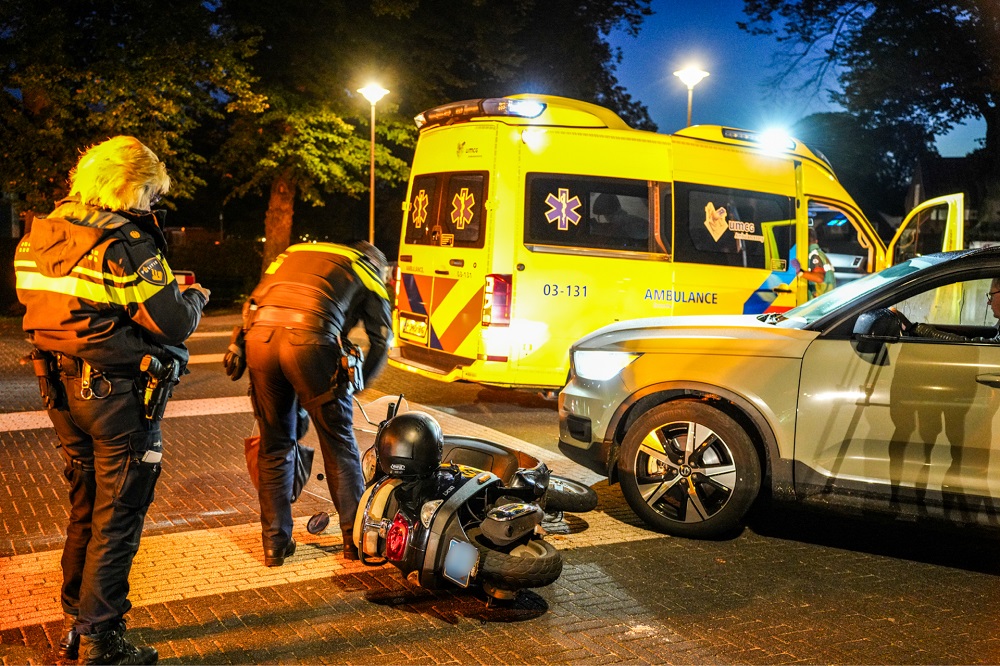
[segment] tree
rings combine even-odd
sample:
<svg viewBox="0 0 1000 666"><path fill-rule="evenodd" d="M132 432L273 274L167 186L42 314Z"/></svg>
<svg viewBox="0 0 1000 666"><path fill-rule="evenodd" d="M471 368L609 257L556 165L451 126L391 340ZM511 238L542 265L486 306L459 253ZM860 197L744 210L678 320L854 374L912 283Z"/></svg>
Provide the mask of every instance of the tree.
<svg viewBox="0 0 1000 666"><path fill-rule="evenodd" d="M167 165L173 184L170 197L188 197L203 181L197 171L206 158L192 150L190 135L201 123L221 117L224 112L260 108L262 99L250 91L251 78L243 60L253 51L253 40L238 39L227 29L221 6L201 0L164 0L153 9L143 2L107 2L39 3L32 0L5 0L0 6L0 117L0 190L14 198L18 210L45 210L67 193L66 175L83 147L119 134L132 134L148 145Z"/></svg>
<svg viewBox="0 0 1000 666"><path fill-rule="evenodd" d="M793 135L814 150L820 151L830 162L838 178L885 240L890 240L894 231L886 222L882 215L902 216L909 172L919 157L937 154L932 137L924 127L911 124L873 128L865 126L857 116L843 112L813 114L797 122L792 129Z"/></svg>
<svg viewBox="0 0 1000 666"><path fill-rule="evenodd" d="M252 62L259 90L272 105L266 114L246 115L232 126L231 138L223 154L235 197L251 192L267 195L265 265L290 243L295 200L321 205L342 196L360 198L368 192L368 103L353 91L373 78L393 91L378 107L377 184L397 201L403 198L398 186L404 186L417 133L410 119L417 112L446 102L518 92L542 92L572 96L610 105L638 126L653 126L644 107L631 100L612 75L616 57L603 37L620 24L637 31L650 0L617 0L605 3L579 3L566 0L513 0L504 4L474 0L378 0L350 4L335 0L288 0L278 13L264 0L242 0L231 5L243 35L260 37L260 49ZM387 243L388 229L377 232L380 242Z"/></svg>
<svg viewBox="0 0 1000 666"><path fill-rule="evenodd" d="M745 0L745 12L750 21L739 26L752 34L775 35L779 43L793 47L778 77L785 80L802 68L810 72L806 82L821 86L826 76L834 72L843 91L831 93L832 100L841 103L868 127L918 126L937 136L969 118L982 118L986 124L985 153L989 158L982 173L985 198L980 204L980 217L1000 218L1000 2L986 0Z"/></svg>

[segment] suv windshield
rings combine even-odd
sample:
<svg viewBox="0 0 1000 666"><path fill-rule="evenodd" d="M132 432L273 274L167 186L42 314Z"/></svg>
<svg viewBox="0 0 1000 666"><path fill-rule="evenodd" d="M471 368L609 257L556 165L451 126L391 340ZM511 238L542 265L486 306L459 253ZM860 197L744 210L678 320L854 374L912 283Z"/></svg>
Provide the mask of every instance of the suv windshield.
<svg viewBox="0 0 1000 666"><path fill-rule="evenodd" d="M839 287L782 314L768 316L762 320L780 327L795 328L802 328L836 310L886 285L899 281L916 272L937 264L949 257L945 253L916 257L896 265L847 283Z"/></svg>

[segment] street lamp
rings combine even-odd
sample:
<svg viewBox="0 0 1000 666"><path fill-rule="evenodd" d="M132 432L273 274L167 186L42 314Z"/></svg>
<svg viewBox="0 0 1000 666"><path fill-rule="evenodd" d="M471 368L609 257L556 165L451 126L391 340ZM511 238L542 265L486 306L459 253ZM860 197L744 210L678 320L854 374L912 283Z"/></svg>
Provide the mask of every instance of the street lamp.
<svg viewBox="0 0 1000 666"><path fill-rule="evenodd" d="M361 93L370 103L371 107L370 176L370 204L369 227L369 242L374 244L374 223L375 169L375 109L376 103L390 91L375 83L371 83L362 88L359 88L357 92Z"/></svg>
<svg viewBox="0 0 1000 666"><path fill-rule="evenodd" d="M688 92L687 107L687 126L691 126L693 87L710 74L707 72L693 67L689 67L684 69L673 72L673 75L678 77L687 87Z"/></svg>

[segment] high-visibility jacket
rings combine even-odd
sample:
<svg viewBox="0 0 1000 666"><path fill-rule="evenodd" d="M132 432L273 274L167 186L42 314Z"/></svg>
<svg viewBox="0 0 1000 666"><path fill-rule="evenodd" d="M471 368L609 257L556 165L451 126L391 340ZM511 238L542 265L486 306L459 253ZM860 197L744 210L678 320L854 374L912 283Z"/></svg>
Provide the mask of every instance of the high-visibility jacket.
<svg viewBox="0 0 1000 666"><path fill-rule="evenodd" d="M363 368L363 375L366 381L376 377L385 364L391 337L391 311L386 288L381 278L360 252L348 247L330 243L305 243L290 246L269 265L261 281L251 294L250 301L256 308L279 307L316 315L339 335L345 335L360 321L365 327L370 346Z"/></svg>
<svg viewBox="0 0 1000 666"><path fill-rule="evenodd" d="M181 292L163 254L166 244L153 213L113 212L84 205L74 198L64 199L48 217L35 217L28 234L21 240L15 255L16 288L19 301L27 307L22 325L33 345L45 351L59 352L87 360L97 371L124 376L138 374L142 357L149 353L164 361L172 356L185 364L189 356L183 343L198 326L206 298L194 289Z"/></svg>

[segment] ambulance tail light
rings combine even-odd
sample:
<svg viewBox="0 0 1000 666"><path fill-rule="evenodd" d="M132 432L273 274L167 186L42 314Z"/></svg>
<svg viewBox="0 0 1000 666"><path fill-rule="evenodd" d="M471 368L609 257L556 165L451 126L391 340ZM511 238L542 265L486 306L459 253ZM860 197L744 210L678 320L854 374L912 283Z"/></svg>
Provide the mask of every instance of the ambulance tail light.
<svg viewBox="0 0 1000 666"><path fill-rule="evenodd" d="M512 275L491 274L486 276L482 318L482 327L499 326L509 326L512 294Z"/></svg>

